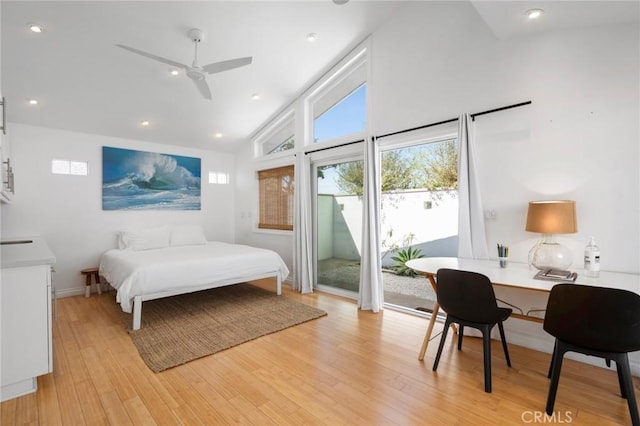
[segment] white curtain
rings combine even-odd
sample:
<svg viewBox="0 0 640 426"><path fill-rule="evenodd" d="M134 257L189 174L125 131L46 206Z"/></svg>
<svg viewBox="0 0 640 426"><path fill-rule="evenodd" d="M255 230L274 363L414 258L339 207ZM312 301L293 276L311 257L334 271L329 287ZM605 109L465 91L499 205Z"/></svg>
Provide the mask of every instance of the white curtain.
<svg viewBox="0 0 640 426"><path fill-rule="evenodd" d="M488 253L485 230L483 209L480 192L480 186L478 180L478 172L475 160L477 150L472 133L471 119L469 114L462 114L458 122L459 153L458 168L458 185L459 207L458 222L459 226L458 233L458 257L465 258L488 259Z"/></svg>
<svg viewBox="0 0 640 426"><path fill-rule="evenodd" d="M296 160L294 174L294 233L293 274L293 289L305 293L309 293L313 291L312 262L312 231L311 212L312 208L311 199L311 186L310 177L311 171L310 160L307 155L301 154L296 155Z"/></svg>
<svg viewBox="0 0 640 426"><path fill-rule="evenodd" d="M381 189L379 177L380 169L380 154L376 142L372 139L365 141L364 168L363 209L363 225L361 263L358 303L359 308L379 313L383 306L383 287L381 267L380 238L380 199Z"/></svg>

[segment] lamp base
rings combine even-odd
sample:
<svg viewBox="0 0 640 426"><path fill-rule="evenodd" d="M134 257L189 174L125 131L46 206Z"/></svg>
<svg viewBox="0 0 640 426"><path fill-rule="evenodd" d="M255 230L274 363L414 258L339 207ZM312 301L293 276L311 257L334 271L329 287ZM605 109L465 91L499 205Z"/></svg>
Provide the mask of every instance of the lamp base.
<svg viewBox="0 0 640 426"><path fill-rule="evenodd" d="M554 269L567 270L570 266L572 262L570 250L566 247L554 241L553 236L551 235L544 235L541 241L532 248L529 253L529 264L540 270Z"/></svg>

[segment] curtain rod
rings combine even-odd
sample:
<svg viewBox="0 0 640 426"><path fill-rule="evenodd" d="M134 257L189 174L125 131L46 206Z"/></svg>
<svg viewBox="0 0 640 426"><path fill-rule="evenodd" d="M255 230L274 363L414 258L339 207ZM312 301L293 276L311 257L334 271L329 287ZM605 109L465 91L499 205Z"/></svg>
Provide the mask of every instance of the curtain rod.
<svg viewBox="0 0 640 426"><path fill-rule="evenodd" d="M458 121L458 117L438 122L398 131L377 136L373 139L378 139L395 135L400 134L407 133L413 131ZM505 110L522 106L528 105L532 103L531 101L523 102L502 107L471 114L472 121L475 121L475 117Z"/></svg>
<svg viewBox="0 0 640 426"><path fill-rule="evenodd" d="M445 124L458 121L458 117L451 119L407 129L372 137L374 141L378 139L404 133ZM493 109L471 114L472 121L475 121L475 117L514 108L531 104L533 101L528 101ZM346 146L358 143L364 142L364 139L350 142L329 147L320 148L315 150L306 151L305 155L334 148Z"/></svg>
<svg viewBox="0 0 640 426"><path fill-rule="evenodd" d="M364 139L348 142L341 144L328 147L321 148L314 150L307 151L303 154L307 155L313 153L322 151L339 147L342 147L364 142Z"/></svg>

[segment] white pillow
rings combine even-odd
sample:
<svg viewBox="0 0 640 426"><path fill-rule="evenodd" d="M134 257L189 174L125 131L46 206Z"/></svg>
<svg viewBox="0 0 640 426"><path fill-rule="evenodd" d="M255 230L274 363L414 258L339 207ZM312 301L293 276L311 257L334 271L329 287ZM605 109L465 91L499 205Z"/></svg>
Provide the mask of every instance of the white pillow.
<svg viewBox="0 0 640 426"><path fill-rule="evenodd" d="M145 229L134 231L125 231L121 232L119 240L119 246L121 249L138 251L168 247L170 240L170 234L169 229L165 226Z"/></svg>
<svg viewBox="0 0 640 426"><path fill-rule="evenodd" d="M201 225L178 225L172 228L171 234L170 245L173 246L198 245L208 244Z"/></svg>

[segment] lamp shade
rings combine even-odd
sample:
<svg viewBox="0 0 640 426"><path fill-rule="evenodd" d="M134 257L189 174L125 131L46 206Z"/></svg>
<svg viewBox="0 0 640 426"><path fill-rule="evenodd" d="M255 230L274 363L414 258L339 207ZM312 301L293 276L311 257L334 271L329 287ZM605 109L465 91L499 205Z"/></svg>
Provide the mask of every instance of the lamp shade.
<svg viewBox="0 0 640 426"><path fill-rule="evenodd" d="M577 225L575 201L565 200L559 201L539 201L529 202L526 224L525 230L545 234L556 234L577 233Z"/></svg>

